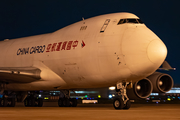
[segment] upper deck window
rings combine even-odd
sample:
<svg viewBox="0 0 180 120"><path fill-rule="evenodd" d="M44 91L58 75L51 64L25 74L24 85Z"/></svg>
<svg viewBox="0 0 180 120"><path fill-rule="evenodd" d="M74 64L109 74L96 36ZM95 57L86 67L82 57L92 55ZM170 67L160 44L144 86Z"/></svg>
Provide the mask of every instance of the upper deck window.
<svg viewBox="0 0 180 120"><path fill-rule="evenodd" d="M143 22L139 19L130 18L126 19L120 19L120 20L117 25L125 23L130 23L139 24L143 24Z"/></svg>

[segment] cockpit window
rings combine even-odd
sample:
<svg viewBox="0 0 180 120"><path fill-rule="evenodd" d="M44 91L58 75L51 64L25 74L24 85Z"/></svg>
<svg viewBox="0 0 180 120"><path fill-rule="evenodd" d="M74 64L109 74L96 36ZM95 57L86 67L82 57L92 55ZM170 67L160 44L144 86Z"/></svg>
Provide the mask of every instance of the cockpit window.
<svg viewBox="0 0 180 120"><path fill-rule="evenodd" d="M117 25L125 23L130 23L139 24L143 24L143 22L139 19L130 18L126 19L120 19L120 20Z"/></svg>
<svg viewBox="0 0 180 120"><path fill-rule="evenodd" d="M121 19L118 24L121 24L126 23L126 19Z"/></svg>
<svg viewBox="0 0 180 120"><path fill-rule="evenodd" d="M139 23L143 24L143 21L139 19L137 19Z"/></svg>
<svg viewBox="0 0 180 120"><path fill-rule="evenodd" d="M127 23L137 23L139 22L135 19L127 19Z"/></svg>

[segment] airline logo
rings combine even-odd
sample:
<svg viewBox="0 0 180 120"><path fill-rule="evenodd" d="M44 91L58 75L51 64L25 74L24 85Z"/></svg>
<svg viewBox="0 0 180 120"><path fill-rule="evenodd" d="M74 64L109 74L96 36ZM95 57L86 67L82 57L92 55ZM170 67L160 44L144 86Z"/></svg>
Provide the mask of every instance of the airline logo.
<svg viewBox="0 0 180 120"><path fill-rule="evenodd" d="M38 53L43 53L45 49L45 45L41 46L37 46L25 48L19 48L17 51L17 55L31 54Z"/></svg>
<svg viewBox="0 0 180 120"><path fill-rule="evenodd" d="M78 42L77 40L75 41L67 41L55 43L51 43L47 45L47 48L46 45L38 46L23 48L19 48L17 51L17 55L33 54L38 53L48 52L61 51L74 49L78 46ZM84 41L82 41L81 45L82 49L85 45Z"/></svg>
<svg viewBox="0 0 180 120"><path fill-rule="evenodd" d="M82 49L85 45L84 41L82 41L81 45Z"/></svg>
<svg viewBox="0 0 180 120"><path fill-rule="evenodd" d="M59 51L66 50L71 50L72 46L74 50L77 46L78 44L78 43L77 39L76 41L70 41L60 42L58 43L48 44L46 51L47 52Z"/></svg>

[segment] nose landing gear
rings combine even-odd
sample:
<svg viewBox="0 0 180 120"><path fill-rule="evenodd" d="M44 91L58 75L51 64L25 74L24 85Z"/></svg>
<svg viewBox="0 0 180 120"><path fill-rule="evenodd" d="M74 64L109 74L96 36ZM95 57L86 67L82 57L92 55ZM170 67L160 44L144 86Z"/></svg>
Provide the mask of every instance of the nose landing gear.
<svg viewBox="0 0 180 120"><path fill-rule="evenodd" d="M119 82L121 83L117 83L116 88L117 97L114 99L113 104L114 108L117 109L129 109L131 105L131 103L126 93L126 89L128 85L131 85L131 83L127 82Z"/></svg>

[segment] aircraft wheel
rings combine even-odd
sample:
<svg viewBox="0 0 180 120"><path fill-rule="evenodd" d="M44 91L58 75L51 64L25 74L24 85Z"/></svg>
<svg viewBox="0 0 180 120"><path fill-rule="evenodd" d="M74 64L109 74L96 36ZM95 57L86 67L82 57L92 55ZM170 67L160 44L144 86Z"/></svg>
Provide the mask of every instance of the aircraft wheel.
<svg viewBox="0 0 180 120"><path fill-rule="evenodd" d="M59 107L63 107L63 98L59 98L58 103Z"/></svg>
<svg viewBox="0 0 180 120"><path fill-rule="evenodd" d="M129 109L131 107L131 103L129 99L126 103L125 107L122 109Z"/></svg>
<svg viewBox="0 0 180 120"><path fill-rule="evenodd" d="M123 101L121 97L118 97L114 99L113 104L114 108L117 109L121 109L125 106L124 105Z"/></svg>
<svg viewBox="0 0 180 120"><path fill-rule="evenodd" d="M11 107L15 107L15 102L16 104L15 98L11 98L10 100L9 98L10 103L9 106Z"/></svg>
<svg viewBox="0 0 180 120"><path fill-rule="evenodd" d="M38 107L42 107L43 105L43 99L42 98L38 98Z"/></svg>
<svg viewBox="0 0 180 120"><path fill-rule="evenodd" d="M2 98L0 98L0 107L2 107Z"/></svg>
<svg viewBox="0 0 180 120"><path fill-rule="evenodd" d="M25 107L34 107L35 105L35 98L33 97L29 97L25 99L24 102Z"/></svg>
<svg viewBox="0 0 180 120"><path fill-rule="evenodd" d="M7 107L8 103L8 99L7 98L3 98L3 105L2 103L3 107Z"/></svg>
<svg viewBox="0 0 180 120"><path fill-rule="evenodd" d="M27 97L24 101L24 105L25 107L29 107L29 99Z"/></svg>
<svg viewBox="0 0 180 120"><path fill-rule="evenodd" d="M30 107L34 107L35 105L35 98L33 96L30 100Z"/></svg>
<svg viewBox="0 0 180 120"><path fill-rule="evenodd" d="M72 107L76 107L77 106L77 102L76 98L73 98L69 101L71 101L71 105Z"/></svg>
<svg viewBox="0 0 180 120"><path fill-rule="evenodd" d="M63 102L63 106L66 107L70 107L70 100L68 98L64 98Z"/></svg>

